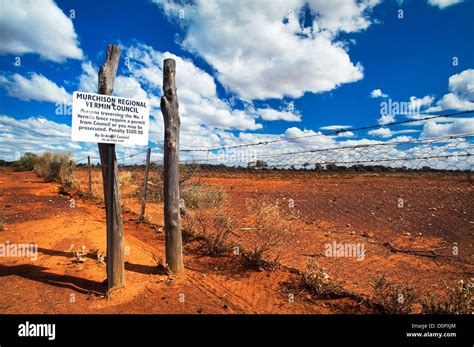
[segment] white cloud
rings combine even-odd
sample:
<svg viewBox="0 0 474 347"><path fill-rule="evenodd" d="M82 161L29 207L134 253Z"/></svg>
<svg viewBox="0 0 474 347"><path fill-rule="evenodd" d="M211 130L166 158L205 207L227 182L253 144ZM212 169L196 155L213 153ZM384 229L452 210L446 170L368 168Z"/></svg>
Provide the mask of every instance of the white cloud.
<svg viewBox="0 0 474 347"><path fill-rule="evenodd" d="M321 148L330 146L334 146L336 143L334 139L330 136L323 135L321 132L316 132L312 130L304 129L302 130L296 127L291 127L286 130L284 134L284 138L288 140L289 143L297 145L300 148Z"/></svg>
<svg viewBox="0 0 474 347"><path fill-rule="evenodd" d="M98 89L98 70L94 67L90 61L86 61L88 62L83 62L81 66L83 71L79 79L79 91L85 92L96 93Z"/></svg>
<svg viewBox="0 0 474 347"><path fill-rule="evenodd" d="M251 110L233 109L229 102L218 97L216 85L212 76L196 66L190 60L184 59L169 52L159 52L148 46L140 44L125 49L126 55L130 60L130 74L152 90L161 90L162 76L162 67L164 59L173 58L176 62L176 79L183 131L199 129L201 125L223 129L252 130L260 129L263 125L256 123L257 115Z"/></svg>
<svg viewBox="0 0 474 347"><path fill-rule="evenodd" d="M391 129L382 127L374 130L370 130L368 133L369 135L376 136L384 138L388 138L392 136L394 134Z"/></svg>
<svg viewBox="0 0 474 347"><path fill-rule="evenodd" d="M344 131L346 132L341 132L336 135L338 137L345 137L349 138L357 136L351 131Z"/></svg>
<svg viewBox="0 0 474 347"><path fill-rule="evenodd" d="M378 119L378 123L381 125L385 125L390 123L395 122L395 116L391 114L385 114L387 115L383 115Z"/></svg>
<svg viewBox="0 0 474 347"><path fill-rule="evenodd" d="M147 93L142 87L139 81L133 77L129 76L118 75L115 80L113 94L118 96L143 100L148 99L152 107L159 107L159 99L151 93ZM79 91L96 93L98 88L98 69L94 67L90 61L83 62L82 67L83 72L79 78Z"/></svg>
<svg viewBox="0 0 474 347"><path fill-rule="evenodd" d="M309 2L310 9L316 15L311 27L303 27L298 19L298 15L307 1L302 0L243 1L235 2L210 2L198 1L192 4L182 5L174 1L156 0L168 15L182 24L185 31L185 37L182 43L182 47L201 56L216 70L219 81L230 91L247 100L289 97L298 98L306 92L318 93L332 90L342 84L354 82L363 78L363 69L361 65L352 63L344 44L336 39L337 32L353 32L365 29L371 24L367 14L379 1L336 1L332 2L316 0Z"/></svg>
<svg viewBox="0 0 474 347"><path fill-rule="evenodd" d="M446 110L456 110L461 111L474 109L474 69L467 69L458 74L452 75L449 79L448 86L450 93L444 95L441 99L437 101L436 105L426 110L428 112L436 112Z"/></svg>
<svg viewBox="0 0 474 347"><path fill-rule="evenodd" d="M413 137L404 135L405 136L398 136L387 141L388 142L404 142L413 140Z"/></svg>
<svg viewBox="0 0 474 347"><path fill-rule="evenodd" d="M443 9L450 6L457 4L462 2L464 0L428 0L428 3L433 6L437 6L438 8Z"/></svg>
<svg viewBox="0 0 474 347"><path fill-rule="evenodd" d="M458 74L452 75L449 79L449 90L457 95L461 98L470 100L474 100L474 69L468 69Z"/></svg>
<svg viewBox="0 0 474 347"><path fill-rule="evenodd" d="M440 137L457 135L470 134L474 133L474 119L470 118L461 118L449 123L440 123L433 120L427 121L424 125L420 138Z"/></svg>
<svg viewBox="0 0 474 347"><path fill-rule="evenodd" d="M352 0L342 1L310 0L308 2L312 11L319 16L317 22L317 26L322 30L333 32L337 32L341 31L346 32L356 32L366 29L370 26L371 22L367 12L381 1L375 0L351 1Z"/></svg>
<svg viewBox="0 0 474 347"><path fill-rule="evenodd" d="M370 94L371 98L377 98L381 97L385 98L389 96L388 95L383 93L381 89L374 89Z"/></svg>
<svg viewBox="0 0 474 347"><path fill-rule="evenodd" d="M64 124L60 124L42 117L32 117L25 119L17 119L4 115L0 115L0 136L2 140L0 143L0 156L5 159L9 160L13 160L25 152L40 152L50 150L55 150L62 151L73 150L73 144L70 140L70 127ZM44 141L46 137L49 141Z"/></svg>
<svg viewBox="0 0 474 347"><path fill-rule="evenodd" d="M256 113L264 120L269 121L273 121L282 120L292 122L300 122L302 117L298 114L293 113L288 110L277 110L270 108L262 108L260 109L256 109Z"/></svg>
<svg viewBox="0 0 474 347"><path fill-rule="evenodd" d="M77 37L71 19L67 17L55 3L50 0L32 1L10 0L0 1L0 54L16 54L21 55L27 53L36 53L45 59L57 62L61 62L68 58L79 59L83 57L82 51L79 47Z"/></svg>
<svg viewBox="0 0 474 347"><path fill-rule="evenodd" d="M419 114L422 108L430 107L434 100L434 97L427 95L422 98L418 98L415 96L411 96L410 99L409 110L410 110L415 114Z"/></svg>
<svg viewBox="0 0 474 347"><path fill-rule="evenodd" d="M207 153L198 152L192 153L181 153L181 160L198 160L202 162L221 163L232 165L238 164L245 165L254 159L263 159L270 165L301 168L308 164L310 169L317 163L345 162L349 163L368 160L374 163L395 167L404 165L410 167L430 166L439 168L454 167L468 169L474 164L469 162L464 157L447 159L442 162L430 160L416 161L391 161L390 159L436 155L449 155L466 153L471 146L466 140L460 139L450 140L440 146L431 146L427 144L419 144L404 150L393 145L375 146L389 142L409 141L413 139L407 136L400 136L385 142L366 139L337 141L331 136L325 136L318 132L293 127L288 129L282 134L260 134L240 132L236 134L219 129L201 127L197 133L184 132L182 138L182 146L200 147L200 148L236 145L273 140L279 141L265 146L246 147L235 150ZM97 162L97 145L92 143L75 143L70 141L70 127L42 117L32 117L25 119L17 119L0 114L0 158L13 161L26 151L38 153L45 151L72 151L75 158L82 158L88 155L93 156L93 162ZM120 163L143 163L145 154L122 161L121 157L135 153L141 149L136 148L132 149L119 146L117 155ZM162 151L151 144L153 160L162 160ZM343 150L338 148L359 145L374 145L369 147L363 147ZM452 135L456 131L446 131ZM302 152L310 149L312 152ZM43 141L46 136L48 141Z"/></svg>
<svg viewBox="0 0 474 347"><path fill-rule="evenodd" d="M0 76L0 84L6 89L9 96L15 97L26 101L33 100L51 102L55 103L58 102L66 102L70 101L71 97L64 88L59 86L42 75L32 72L28 78L16 73L8 77L4 76Z"/></svg>
<svg viewBox="0 0 474 347"><path fill-rule="evenodd" d="M319 128L322 130L326 130L330 131L344 129L348 129L352 128L352 126L344 125L331 125L329 126L324 126Z"/></svg>
<svg viewBox="0 0 474 347"><path fill-rule="evenodd" d="M68 125L56 122L41 116L33 116L23 119L14 118L7 115L0 115L0 137L2 140L0 143L0 158L11 161L19 159L20 156L26 152L41 153L45 151L60 152L71 152L76 160L82 159L90 154L92 163L98 162L98 148L96 143L74 142L71 141L71 129ZM120 162L122 157L136 152L143 149L132 148L123 146L117 146L117 156ZM128 159L128 163L135 162L140 163L144 162L145 156L143 155ZM154 148L152 152L156 157L157 152Z"/></svg>

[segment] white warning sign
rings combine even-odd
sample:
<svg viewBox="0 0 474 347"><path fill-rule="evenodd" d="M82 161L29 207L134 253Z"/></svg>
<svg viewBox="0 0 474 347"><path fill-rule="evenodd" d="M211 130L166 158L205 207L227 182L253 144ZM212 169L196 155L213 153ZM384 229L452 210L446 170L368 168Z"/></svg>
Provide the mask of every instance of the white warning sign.
<svg viewBox="0 0 474 347"><path fill-rule="evenodd" d="M148 145L149 115L149 104L147 100L141 100L90 93L78 92L73 92L72 115L72 132L71 137L72 141L103 143L113 143L127 145Z"/></svg>

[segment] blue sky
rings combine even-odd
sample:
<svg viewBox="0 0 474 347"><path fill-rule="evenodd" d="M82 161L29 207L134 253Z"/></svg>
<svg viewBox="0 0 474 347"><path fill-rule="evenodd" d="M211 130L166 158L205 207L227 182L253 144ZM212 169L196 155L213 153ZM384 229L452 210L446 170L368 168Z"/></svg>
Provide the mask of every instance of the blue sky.
<svg viewBox="0 0 474 347"><path fill-rule="evenodd" d="M369 132L347 132L338 137L324 136L305 141L284 143L285 149L312 148L338 145L412 139L474 133L472 118L461 117L383 128L385 122L474 109L474 52L472 48L474 1L444 0L422 0L388 1L367 0L324 1L320 0L187 2L118 0L114 1L0 1L0 130L2 138L0 158L12 160L24 151L71 150L78 157L96 153L96 146L85 143L71 143L70 138L71 115L57 110L67 107L71 93L77 90L96 92L97 67L103 62L106 44L120 44L123 48L115 89L115 95L151 100L150 146L158 147L162 138L162 117L159 108L161 93L161 62L166 57L177 58L177 78L182 120L182 148L206 148L315 134L332 126L355 127L380 123L381 129ZM390 100L395 103L412 103L414 113L381 115L381 103ZM138 148L124 148L133 153Z"/></svg>

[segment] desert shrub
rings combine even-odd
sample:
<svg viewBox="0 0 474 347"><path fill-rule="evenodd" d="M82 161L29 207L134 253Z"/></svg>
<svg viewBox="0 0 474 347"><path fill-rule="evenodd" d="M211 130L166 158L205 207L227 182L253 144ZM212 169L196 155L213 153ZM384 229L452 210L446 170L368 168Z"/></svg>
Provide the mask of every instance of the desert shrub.
<svg viewBox="0 0 474 347"><path fill-rule="evenodd" d="M35 154L30 152L27 152L21 156L19 160L18 160L13 163L14 169L14 171L31 171L33 170L35 165L38 161L39 160L39 156Z"/></svg>
<svg viewBox="0 0 474 347"><path fill-rule="evenodd" d="M472 314L474 310L473 305L472 295L474 284L472 280L465 281L461 280L455 288L451 288L449 294L446 299L442 300L437 298L433 293L427 293L421 302L423 313L430 314Z"/></svg>
<svg viewBox="0 0 474 347"><path fill-rule="evenodd" d="M277 203L262 202L259 207L257 204L250 204L249 208L250 208L254 222L254 226L251 230L254 241L254 245L251 250L242 253L243 256L244 264L250 267L259 268L268 266L269 262L264 260L264 257L271 251L276 250L283 245L284 240L289 230L289 223L283 216ZM273 261L273 265L276 265L279 256Z"/></svg>
<svg viewBox="0 0 474 347"><path fill-rule="evenodd" d="M119 180L121 184L128 184L132 182L133 182L133 177L131 172L129 171L120 171L119 174Z"/></svg>
<svg viewBox="0 0 474 347"><path fill-rule="evenodd" d="M413 312L412 307L416 302L419 296L415 291L415 285L405 283L401 284L396 284L392 283L383 275L377 275L372 279L371 284L375 290L372 299L375 309L381 311L381 313L396 314L408 314Z"/></svg>
<svg viewBox="0 0 474 347"><path fill-rule="evenodd" d="M45 152L39 156L38 160L34 167L35 173L42 178L47 182L56 182L64 184L68 184L67 182L72 180L72 171L75 165L70 153L59 153Z"/></svg>
<svg viewBox="0 0 474 347"><path fill-rule="evenodd" d="M72 175L62 182L59 188L59 192L64 194L68 194L72 193L77 195L81 197L85 195L86 193L82 190L81 185L79 180L75 178Z"/></svg>
<svg viewBox="0 0 474 347"><path fill-rule="evenodd" d="M325 268L320 266L313 258L308 259L306 271L301 273L301 284L304 289L319 296L327 296L331 297L338 296L343 296L348 295L346 291L339 282L330 280L330 277Z"/></svg>
<svg viewBox="0 0 474 347"><path fill-rule="evenodd" d="M164 189L163 182L162 172L157 175L149 175L148 179L147 196L147 201L156 203L164 201L163 190ZM140 198L143 196L143 179L136 181L139 182L136 189L135 195Z"/></svg>
<svg viewBox="0 0 474 347"><path fill-rule="evenodd" d="M223 190L213 187L205 185L199 184L193 184L181 190L181 197L184 201L186 208L194 209L207 208L213 208L217 207L222 204L225 198L225 194Z"/></svg>
<svg viewBox="0 0 474 347"><path fill-rule="evenodd" d="M201 209L196 210L187 210L184 220L183 234L189 238L194 238L198 236L204 236L209 229L211 225L209 217L210 211L205 211Z"/></svg>
<svg viewBox="0 0 474 347"><path fill-rule="evenodd" d="M212 225L214 230L214 234L206 238L203 247L203 251L208 255L215 256L220 255L228 251L229 247L226 243L227 239L234 231L237 226L237 221L227 213L224 211L220 210L215 213L212 219Z"/></svg>

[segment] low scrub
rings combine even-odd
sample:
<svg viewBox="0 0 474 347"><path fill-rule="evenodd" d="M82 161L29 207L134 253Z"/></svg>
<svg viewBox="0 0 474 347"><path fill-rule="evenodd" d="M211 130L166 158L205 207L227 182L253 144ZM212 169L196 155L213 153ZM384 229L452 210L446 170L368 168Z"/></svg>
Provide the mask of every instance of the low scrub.
<svg viewBox="0 0 474 347"><path fill-rule="evenodd" d="M319 296L332 297L347 296L348 294L346 290L342 286L339 282L331 281L330 277L325 268L320 266L313 258L308 259L306 271L302 272L301 277L301 286L309 292Z"/></svg>
<svg viewBox="0 0 474 347"><path fill-rule="evenodd" d="M157 173L159 174L153 174L148 177L147 188L147 201L155 203L164 202L163 188L164 190L162 172ZM138 181L137 189L135 195L139 198L143 198L143 181Z"/></svg>
<svg viewBox="0 0 474 347"><path fill-rule="evenodd" d="M217 207L221 205L225 199L225 192L221 189L206 185L198 184L192 184L182 189L181 193L181 197L184 201L186 208L195 209L202 209L213 208Z"/></svg>
<svg viewBox="0 0 474 347"><path fill-rule="evenodd" d="M374 277L371 282L374 289L374 293L371 301L372 301L375 310L381 313L394 314L406 314L413 313L413 305L416 304L419 297L415 290L415 286L407 283L399 284L395 284L390 281L382 274Z"/></svg>
<svg viewBox="0 0 474 347"><path fill-rule="evenodd" d="M134 180L132 173L133 172L127 171L120 171L119 174L119 180L121 184L129 184L133 182Z"/></svg>
<svg viewBox="0 0 474 347"><path fill-rule="evenodd" d="M67 185L73 180L72 172L75 165L70 153L59 153L45 152L38 157L38 160L34 166L34 170L36 174L42 178L47 182L55 182Z"/></svg>
<svg viewBox="0 0 474 347"><path fill-rule="evenodd" d="M227 241L229 237L235 230L237 226L237 220L232 217L224 211L219 210L213 217L212 220L214 234L210 235L204 239L204 243L202 249L206 255L214 256L218 256L223 254L227 252L230 247Z"/></svg>
<svg viewBox="0 0 474 347"><path fill-rule="evenodd" d="M249 267L258 269L266 267L278 265L278 255L274 260L270 262L264 259L270 252L278 250L283 245L285 238L289 231L290 224L283 216L277 203L272 203L264 202L259 205L252 203L248 206L254 221L254 227L250 229L251 236L254 244L250 251L242 252L244 264Z"/></svg>
<svg viewBox="0 0 474 347"><path fill-rule="evenodd" d="M14 171L32 171L39 160L39 156L35 154L30 152L27 152L21 156L19 160L18 160L13 163Z"/></svg>
<svg viewBox="0 0 474 347"><path fill-rule="evenodd" d="M472 295L474 284L473 279L466 281L462 280L458 282L456 288L451 288L447 298L443 300L439 299L431 293L429 293L421 300L422 309L423 313L430 314L471 314L474 312Z"/></svg>

